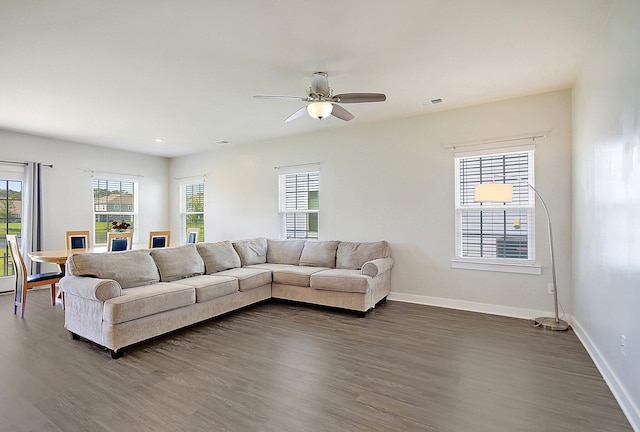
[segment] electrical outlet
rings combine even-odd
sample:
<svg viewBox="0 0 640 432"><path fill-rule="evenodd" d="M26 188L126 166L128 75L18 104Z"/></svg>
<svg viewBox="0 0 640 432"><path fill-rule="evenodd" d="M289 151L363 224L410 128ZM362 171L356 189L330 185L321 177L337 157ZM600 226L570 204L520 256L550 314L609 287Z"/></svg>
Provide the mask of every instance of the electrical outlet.
<svg viewBox="0 0 640 432"><path fill-rule="evenodd" d="M548 293L549 295L553 295L555 290L554 289L554 284L552 283L548 283Z"/></svg>
<svg viewBox="0 0 640 432"><path fill-rule="evenodd" d="M623 335L621 335L620 349L622 354L625 355L626 355L626 337L623 333Z"/></svg>

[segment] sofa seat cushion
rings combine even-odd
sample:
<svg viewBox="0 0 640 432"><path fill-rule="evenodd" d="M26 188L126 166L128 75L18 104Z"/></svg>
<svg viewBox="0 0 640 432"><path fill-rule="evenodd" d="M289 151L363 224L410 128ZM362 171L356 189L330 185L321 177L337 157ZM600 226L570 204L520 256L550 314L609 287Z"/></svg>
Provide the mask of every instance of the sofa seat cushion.
<svg viewBox="0 0 640 432"><path fill-rule="evenodd" d="M310 285L312 289L359 293L365 294L370 291L371 287L372 278L361 274L360 270L337 269L329 269L311 275L310 280Z"/></svg>
<svg viewBox="0 0 640 432"><path fill-rule="evenodd" d="M258 264L247 266L245 267L248 268L265 269L270 271L273 272L283 269L290 268L291 266L292 265L286 264L264 263L262 264Z"/></svg>
<svg viewBox="0 0 640 432"><path fill-rule="evenodd" d="M169 283L161 282L155 284L123 289L122 295L105 301L103 315L103 320L112 324L116 324L125 322L162 312L186 306L195 303L195 290L193 286L182 283Z"/></svg>
<svg viewBox="0 0 640 432"><path fill-rule="evenodd" d="M248 291L271 283L272 279L272 274L270 270L258 268L235 268L216 273L215 276L230 276L237 279L239 284L239 291Z"/></svg>
<svg viewBox="0 0 640 432"><path fill-rule="evenodd" d="M202 303L237 292L239 288L238 279L230 276L206 275L200 275L174 282L177 283L189 285L195 287L196 299L196 303Z"/></svg>
<svg viewBox="0 0 640 432"><path fill-rule="evenodd" d="M278 269L273 272L273 283L306 287L310 287L310 277L314 274L324 270L329 270L329 268L324 267L302 266L287 266L286 268Z"/></svg>

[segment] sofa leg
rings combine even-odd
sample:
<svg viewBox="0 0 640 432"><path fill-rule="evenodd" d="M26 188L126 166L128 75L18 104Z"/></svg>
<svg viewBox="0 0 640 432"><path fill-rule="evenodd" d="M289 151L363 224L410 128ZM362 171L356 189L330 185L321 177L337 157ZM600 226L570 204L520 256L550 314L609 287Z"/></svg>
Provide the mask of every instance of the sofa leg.
<svg viewBox="0 0 640 432"><path fill-rule="evenodd" d="M121 347L121 349L115 350L109 350L111 354L112 359L118 359L122 357L124 353L124 351Z"/></svg>
<svg viewBox="0 0 640 432"><path fill-rule="evenodd" d="M77 340L81 337L80 336L73 332L69 331L70 338L73 340Z"/></svg>
<svg viewBox="0 0 640 432"><path fill-rule="evenodd" d="M381 301L381 303L385 304L387 301L387 296L385 296Z"/></svg>
<svg viewBox="0 0 640 432"><path fill-rule="evenodd" d="M366 312L359 311L360 312L357 312L358 319L359 318L365 318L366 316Z"/></svg>

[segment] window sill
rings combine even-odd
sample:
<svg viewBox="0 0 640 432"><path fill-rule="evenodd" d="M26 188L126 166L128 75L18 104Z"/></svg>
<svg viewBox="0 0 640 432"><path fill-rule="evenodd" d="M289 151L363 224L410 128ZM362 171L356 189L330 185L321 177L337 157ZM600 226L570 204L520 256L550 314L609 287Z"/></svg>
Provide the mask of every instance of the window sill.
<svg viewBox="0 0 640 432"><path fill-rule="evenodd" d="M461 269L485 271L513 273L539 275L541 274L541 266L536 264L503 263L464 260L458 259L453 259L451 262L451 268L456 269Z"/></svg>

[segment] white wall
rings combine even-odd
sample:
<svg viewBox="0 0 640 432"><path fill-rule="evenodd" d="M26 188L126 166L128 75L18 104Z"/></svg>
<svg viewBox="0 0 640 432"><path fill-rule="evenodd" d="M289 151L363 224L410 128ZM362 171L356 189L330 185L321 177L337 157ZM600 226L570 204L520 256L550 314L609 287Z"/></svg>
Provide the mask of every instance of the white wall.
<svg viewBox="0 0 640 432"><path fill-rule="evenodd" d="M585 68L575 88L574 101L574 175L573 221L574 239L574 312L576 329L636 430L640 429L640 291L640 3L636 0L618 0L610 15L607 31L603 34L602 42ZM626 335L626 355L622 353L620 337Z"/></svg>
<svg viewBox="0 0 640 432"><path fill-rule="evenodd" d="M552 296L547 295L547 284L550 280L548 248L544 212L538 207L537 259L543 267L543 275L526 275L450 269L450 261L454 255L454 200L453 153L443 149L443 144L460 143L551 131L550 137L537 141L536 160L536 183L550 210L556 229L555 235L560 299L570 313L571 255L570 204L571 92L567 90L377 124L350 124L336 130L244 145L224 146L208 153L172 159L170 164L171 179L205 173L206 241L264 236L278 237L277 176L276 166L320 162L321 190L320 237L325 240L333 239L361 241L389 240L396 263L392 278L392 289L396 298L427 303L449 305L517 316L533 317L542 311L549 315L553 308ZM172 180L171 206L178 209L178 181ZM174 211L171 221L172 231L180 230L180 219ZM297 121L315 121L305 117ZM332 118L323 121L339 121Z"/></svg>
<svg viewBox="0 0 640 432"><path fill-rule="evenodd" d="M65 230L92 229L93 224L92 203L92 175L89 171L93 170L117 173L141 175L137 180L140 187L140 210L137 229L140 241L147 241L149 231L168 227L168 159L152 156L18 133L0 130L1 160L34 161L55 165L53 168L44 168L43 177L45 216L45 246L49 249L60 249L65 247ZM0 278L0 289L13 289L12 278ZM54 265L48 270L55 270Z"/></svg>

